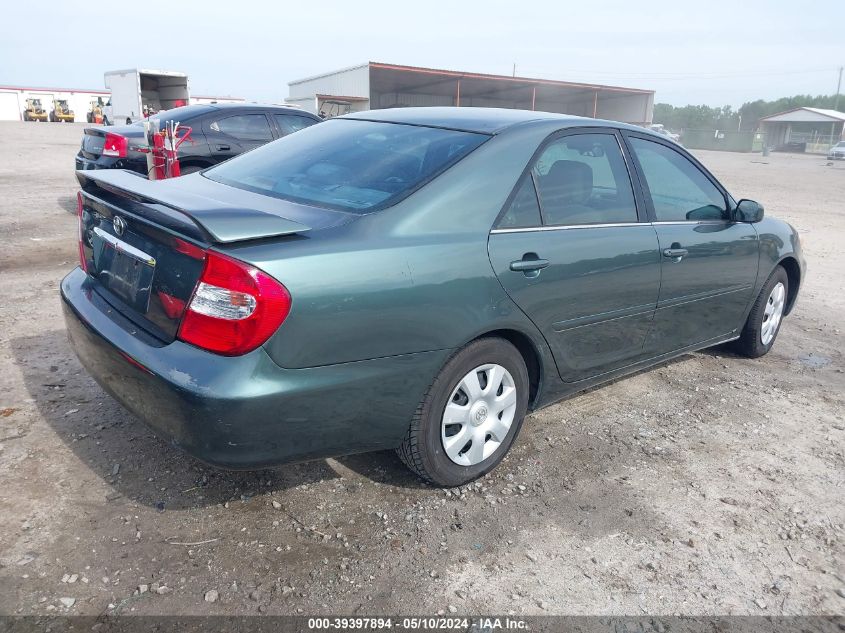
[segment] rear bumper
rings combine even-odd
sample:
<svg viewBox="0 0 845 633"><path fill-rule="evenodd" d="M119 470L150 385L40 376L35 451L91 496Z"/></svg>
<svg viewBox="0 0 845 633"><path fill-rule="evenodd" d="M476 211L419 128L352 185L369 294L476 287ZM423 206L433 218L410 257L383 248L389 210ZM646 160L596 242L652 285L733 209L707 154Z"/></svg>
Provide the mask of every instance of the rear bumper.
<svg viewBox="0 0 845 633"><path fill-rule="evenodd" d="M296 370L278 367L262 348L240 357L220 357L179 341L166 344L138 333L138 328L113 310L96 291L95 282L78 267L64 278L60 288L69 341L84 367L107 392L164 438L208 464L231 469L250 469L303 460L396 447L401 441L419 401L448 354L445 350Z"/></svg>
<svg viewBox="0 0 845 633"><path fill-rule="evenodd" d="M116 158L115 157L101 156L95 159L86 158L80 151L75 158L75 170L82 170L109 169L127 169L141 174L146 175L146 158L140 159Z"/></svg>

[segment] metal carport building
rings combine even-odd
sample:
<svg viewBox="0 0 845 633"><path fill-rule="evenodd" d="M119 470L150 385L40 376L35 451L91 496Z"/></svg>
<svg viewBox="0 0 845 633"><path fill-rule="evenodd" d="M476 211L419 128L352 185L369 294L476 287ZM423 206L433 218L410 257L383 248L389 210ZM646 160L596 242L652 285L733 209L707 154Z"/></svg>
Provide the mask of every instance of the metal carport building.
<svg viewBox="0 0 845 633"><path fill-rule="evenodd" d="M768 146L776 148L801 145L806 152L825 152L843 137L843 129L845 125L845 113L836 110L807 107L801 107L771 115L759 120L760 129L765 135L765 141Z"/></svg>
<svg viewBox="0 0 845 633"><path fill-rule="evenodd" d="M417 106L467 106L513 108L547 111L608 119L643 125L651 123L654 103L654 91L650 90L532 78L467 72L369 62L364 64L290 82L288 102L315 113L322 112L328 116L360 110Z"/></svg>

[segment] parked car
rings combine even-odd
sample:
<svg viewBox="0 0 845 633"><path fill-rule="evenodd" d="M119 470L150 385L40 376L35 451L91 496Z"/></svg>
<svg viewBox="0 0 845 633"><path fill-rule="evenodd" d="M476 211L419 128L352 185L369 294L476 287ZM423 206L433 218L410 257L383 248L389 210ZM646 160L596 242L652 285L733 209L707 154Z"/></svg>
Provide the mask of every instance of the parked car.
<svg viewBox="0 0 845 633"><path fill-rule="evenodd" d="M409 108L356 113L329 120L192 176L155 182L121 171L79 171L79 266L63 278L61 294L70 341L83 365L109 393L163 437L206 462L229 469L252 469L299 460L392 448L416 474L441 486L455 486L480 477L499 463L514 442L526 414L582 390L694 350L732 341L738 353L756 358L769 352L797 297L805 266L797 233L787 223L764 215L760 203L735 199L692 155L662 136L619 123L535 112L466 108Z"/></svg>
<svg viewBox="0 0 845 633"><path fill-rule="evenodd" d="M148 118L162 129L167 121L176 121L191 128L190 139L180 146L178 152L182 174L195 172L281 137L322 121L317 116L292 107L230 104L189 105L165 111ZM80 149L76 157L76 169L126 169L147 175L147 155L144 151L147 147L143 122L112 127L94 126L85 128Z"/></svg>
<svg viewBox="0 0 845 633"><path fill-rule="evenodd" d="M845 160L845 141L841 141L831 147L828 153L827 160Z"/></svg>
<svg viewBox="0 0 845 633"><path fill-rule="evenodd" d="M653 124L649 126L650 130L667 138L677 143L680 143L680 135L669 130L662 124Z"/></svg>

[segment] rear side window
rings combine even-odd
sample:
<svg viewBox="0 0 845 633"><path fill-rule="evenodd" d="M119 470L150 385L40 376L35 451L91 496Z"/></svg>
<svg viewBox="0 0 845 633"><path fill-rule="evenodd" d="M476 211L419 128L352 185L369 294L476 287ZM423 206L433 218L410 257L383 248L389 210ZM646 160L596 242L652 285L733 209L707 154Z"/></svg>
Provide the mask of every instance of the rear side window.
<svg viewBox="0 0 845 633"><path fill-rule="evenodd" d="M661 144L638 138L629 138L631 147L639 162L652 200L657 221L727 220L729 216L724 196L702 171L693 163L678 152Z"/></svg>
<svg viewBox="0 0 845 633"><path fill-rule="evenodd" d="M237 139L244 140L269 141L273 138L269 122L264 114L246 114L232 116L217 120L211 123L210 128L215 131L224 133Z"/></svg>
<svg viewBox="0 0 845 633"><path fill-rule="evenodd" d="M343 119L334 119L313 126L225 162L202 173L208 178L229 185L289 200L346 211L362 213L393 204L461 159L488 139L488 135L410 125Z"/></svg>
<svg viewBox="0 0 845 633"><path fill-rule="evenodd" d="M544 221L548 225L571 225L637 222L637 215L631 182L619 144L613 134L577 134L562 137L550 143L542 152L533 167Z"/></svg>
<svg viewBox="0 0 845 633"><path fill-rule="evenodd" d="M305 128L318 122L311 118L296 115L282 114L274 114L275 119L283 135L289 134Z"/></svg>
<svg viewBox="0 0 845 633"><path fill-rule="evenodd" d="M526 174L523 179L504 215L499 220L496 228L525 228L538 226L542 225L540 210L533 180L530 174Z"/></svg>

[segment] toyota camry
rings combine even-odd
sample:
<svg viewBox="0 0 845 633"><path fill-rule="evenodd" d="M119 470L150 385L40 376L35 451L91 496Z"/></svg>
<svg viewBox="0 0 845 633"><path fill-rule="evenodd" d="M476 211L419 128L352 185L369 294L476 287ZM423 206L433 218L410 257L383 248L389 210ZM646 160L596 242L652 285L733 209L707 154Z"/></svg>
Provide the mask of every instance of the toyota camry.
<svg viewBox="0 0 845 633"><path fill-rule="evenodd" d="M615 122L528 111L466 108L408 108L350 114L313 126L193 175L155 183L124 170L78 171L79 264L60 284L68 333L79 359L102 387L161 436L203 461L225 468L244 469L391 448L420 476L441 486L461 485L494 469L514 443L527 413L593 386L689 352L728 342L747 357L759 357L771 350L805 275L798 235L787 223L764 215L762 204L733 196L697 159L671 140L644 129Z"/></svg>

